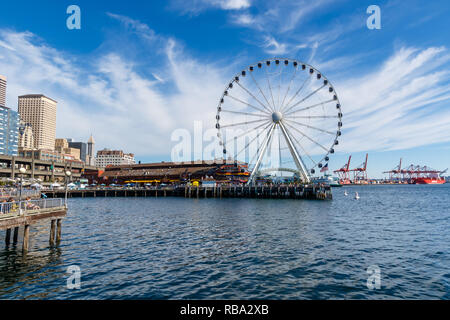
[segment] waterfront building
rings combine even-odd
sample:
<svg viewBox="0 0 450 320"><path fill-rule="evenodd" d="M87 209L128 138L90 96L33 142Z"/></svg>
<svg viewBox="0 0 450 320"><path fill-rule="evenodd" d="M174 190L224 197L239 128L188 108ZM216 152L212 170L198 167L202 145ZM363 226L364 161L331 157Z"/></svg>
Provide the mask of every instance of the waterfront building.
<svg viewBox="0 0 450 320"><path fill-rule="evenodd" d="M6 90L7 80L5 76L1 75L0 76L0 106L6 107Z"/></svg>
<svg viewBox="0 0 450 320"><path fill-rule="evenodd" d="M91 135L88 141L87 146L88 144L87 164L91 166L93 166L95 165L94 148L95 142L93 137L92 134Z"/></svg>
<svg viewBox="0 0 450 320"><path fill-rule="evenodd" d="M33 158L37 160L49 161L53 161L58 163L67 162L72 162L83 163L73 155L65 153L62 153L58 151L49 149L42 149L34 150L19 148L18 155L19 157L28 158Z"/></svg>
<svg viewBox="0 0 450 320"><path fill-rule="evenodd" d="M223 160L215 160L213 161L177 162L167 162L126 165L112 166L106 167L100 178L103 179L103 183L111 184L112 183L120 184L127 183L166 183L171 184L184 183L190 181L209 181L209 183L214 180L224 183L242 183L247 181L250 174L248 170L248 164L239 161L230 164Z"/></svg>
<svg viewBox="0 0 450 320"><path fill-rule="evenodd" d="M18 101L18 110L22 120L27 123L31 124L34 138L34 148L39 149L43 149L54 150L56 133L56 121L57 101L56 101L41 94L30 94L28 95L19 96Z"/></svg>
<svg viewBox="0 0 450 320"><path fill-rule="evenodd" d="M25 123L24 121L20 121L19 130L19 145L18 143L19 148L28 149L34 149L34 138L31 124Z"/></svg>
<svg viewBox="0 0 450 320"><path fill-rule="evenodd" d="M97 155L95 161L95 166L103 168L112 165L124 165L135 164L134 154L130 153L129 154L125 153L121 150L114 150L104 149L97 152Z"/></svg>
<svg viewBox="0 0 450 320"><path fill-rule="evenodd" d="M17 155L18 149L19 130L20 122L20 117L18 113L4 106L0 106L0 154L9 155Z"/></svg>

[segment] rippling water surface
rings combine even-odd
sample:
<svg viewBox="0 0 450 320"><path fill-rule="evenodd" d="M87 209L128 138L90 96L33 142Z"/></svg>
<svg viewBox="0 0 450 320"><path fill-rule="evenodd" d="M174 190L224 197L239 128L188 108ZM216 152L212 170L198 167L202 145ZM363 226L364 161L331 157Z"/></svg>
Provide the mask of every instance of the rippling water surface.
<svg viewBox="0 0 450 320"><path fill-rule="evenodd" d="M379 186L347 187L333 190L335 200L327 202L294 200L151 198L97 198L71 199L69 216L63 222L62 242L59 248L48 248L49 222L31 227L31 251L24 257L21 253L21 246L4 248L4 231L0 231L0 299L274 299L358 299L401 298L450 299L450 184L438 186ZM75 264L81 268L81 290L67 290L67 267ZM367 267L377 265L381 272L381 289L372 291L367 288ZM353 200L354 191L360 192L361 200ZM344 196L344 189L349 191L349 197Z"/></svg>

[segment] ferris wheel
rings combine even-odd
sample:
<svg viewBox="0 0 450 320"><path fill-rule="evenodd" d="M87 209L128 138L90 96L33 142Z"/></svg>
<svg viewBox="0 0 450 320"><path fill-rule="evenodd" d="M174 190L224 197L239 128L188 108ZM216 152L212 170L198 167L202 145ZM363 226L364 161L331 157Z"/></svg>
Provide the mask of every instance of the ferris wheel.
<svg viewBox="0 0 450 320"><path fill-rule="evenodd" d="M296 175L304 182L310 182L311 176L326 165L341 135L342 119L342 111L338 96L329 80L319 71L310 65L292 59L272 58L249 66L234 76L225 89L218 105L216 119L217 134L224 158L229 161L240 161L248 163L251 173L248 184L254 182L256 177L265 173L290 173Z"/></svg>

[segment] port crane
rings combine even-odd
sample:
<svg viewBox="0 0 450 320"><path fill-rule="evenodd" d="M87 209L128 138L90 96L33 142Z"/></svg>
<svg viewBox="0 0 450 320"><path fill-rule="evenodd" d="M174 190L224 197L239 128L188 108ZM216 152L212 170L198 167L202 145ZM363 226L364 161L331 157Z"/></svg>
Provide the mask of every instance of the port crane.
<svg viewBox="0 0 450 320"><path fill-rule="evenodd" d="M349 170L353 172L353 183L356 183L367 182L368 178L367 177L367 170L368 154L366 154L365 162L358 166L357 168L351 170Z"/></svg>
<svg viewBox="0 0 450 320"><path fill-rule="evenodd" d="M436 183L436 180L439 184L444 180L440 177L449 170L447 168L443 171L436 170L427 166L416 165L412 164L407 167L402 169L402 159L400 159L400 164L393 169L382 173L389 174L389 181L399 183Z"/></svg>
<svg viewBox="0 0 450 320"><path fill-rule="evenodd" d="M350 178L350 169L349 169L352 155L350 155L347 163L343 165L340 169L334 171L338 176L341 184L349 184L351 183Z"/></svg>

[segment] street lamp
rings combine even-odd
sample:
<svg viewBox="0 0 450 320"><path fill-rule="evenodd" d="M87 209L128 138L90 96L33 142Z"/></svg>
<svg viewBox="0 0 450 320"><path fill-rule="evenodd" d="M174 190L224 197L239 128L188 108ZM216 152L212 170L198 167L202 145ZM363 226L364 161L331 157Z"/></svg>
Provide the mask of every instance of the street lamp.
<svg viewBox="0 0 450 320"><path fill-rule="evenodd" d="M65 206L67 209L67 200L68 186L68 182L72 173L70 172L72 171L67 170L65 173Z"/></svg>
<svg viewBox="0 0 450 320"><path fill-rule="evenodd" d="M21 175L20 182L19 199L19 203L20 203L22 195L23 178L23 177L26 172L26 168L22 167L19 170L19 171Z"/></svg>

